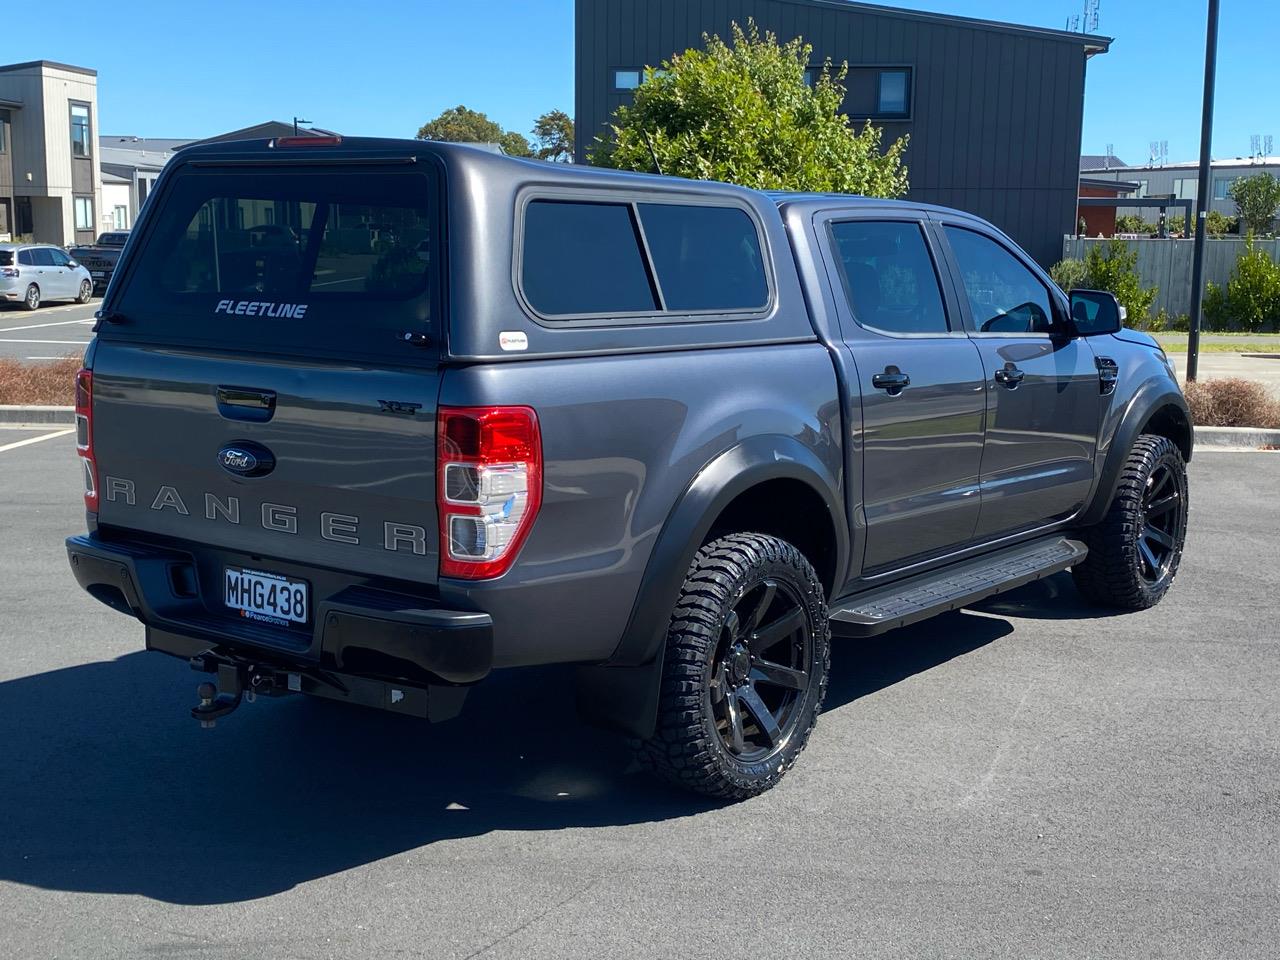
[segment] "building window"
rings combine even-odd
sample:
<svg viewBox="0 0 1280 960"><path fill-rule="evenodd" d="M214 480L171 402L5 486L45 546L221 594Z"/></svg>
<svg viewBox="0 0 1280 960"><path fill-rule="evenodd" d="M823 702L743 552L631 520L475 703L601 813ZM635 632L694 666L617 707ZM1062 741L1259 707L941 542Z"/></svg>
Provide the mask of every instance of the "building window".
<svg viewBox="0 0 1280 960"><path fill-rule="evenodd" d="M1185 200L1195 200L1197 191L1197 178L1176 178L1174 182L1174 194L1176 199Z"/></svg>
<svg viewBox="0 0 1280 960"><path fill-rule="evenodd" d="M93 202L92 197L84 196L75 196L74 201L74 217L76 230L93 230L94 226L93 209Z"/></svg>
<svg viewBox="0 0 1280 960"><path fill-rule="evenodd" d="M643 70L628 68L626 69L618 69L613 71L613 87L615 91L628 91L636 89L643 81Z"/></svg>
<svg viewBox="0 0 1280 960"><path fill-rule="evenodd" d="M76 157L89 157L91 153L90 145L91 141L89 113L88 106L77 104L71 104L71 143L72 155Z"/></svg>
<svg viewBox="0 0 1280 960"><path fill-rule="evenodd" d="M1214 179L1213 188L1213 198L1219 200L1225 200L1230 198L1230 190L1237 177L1221 177Z"/></svg>
<svg viewBox="0 0 1280 960"><path fill-rule="evenodd" d="M905 117L909 114L910 96L910 71L905 69L892 69L879 72L877 106L877 115L883 117Z"/></svg>
<svg viewBox="0 0 1280 960"><path fill-rule="evenodd" d="M7 153L8 147L8 122L2 117L0 117L0 155Z"/></svg>
<svg viewBox="0 0 1280 960"><path fill-rule="evenodd" d="M113 225L116 230L124 230L128 229L128 210L127 206L121 205L115 205L113 212Z"/></svg>
<svg viewBox="0 0 1280 960"><path fill-rule="evenodd" d="M146 201L149 194L149 181L140 177L137 182L138 204L139 210Z"/></svg>

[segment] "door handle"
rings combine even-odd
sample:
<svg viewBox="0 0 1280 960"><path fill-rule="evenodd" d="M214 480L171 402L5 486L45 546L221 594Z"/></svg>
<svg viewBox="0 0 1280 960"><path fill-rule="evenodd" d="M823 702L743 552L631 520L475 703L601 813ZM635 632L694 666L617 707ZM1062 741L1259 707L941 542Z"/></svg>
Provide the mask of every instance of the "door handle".
<svg viewBox="0 0 1280 960"><path fill-rule="evenodd" d="M889 368L884 372L873 375L872 380L873 387L885 390L891 397L899 394L910 385L910 377L896 368Z"/></svg>
<svg viewBox="0 0 1280 960"><path fill-rule="evenodd" d="M275 391L225 386L218 386L216 393L216 399L219 412L224 418L254 422L267 422L273 417L276 400Z"/></svg>
<svg viewBox="0 0 1280 960"><path fill-rule="evenodd" d="M1014 389L1022 382L1026 374L1011 363L1004 368L997 370L994 375L994 379L1000 384L1010 389Z"/></svg>

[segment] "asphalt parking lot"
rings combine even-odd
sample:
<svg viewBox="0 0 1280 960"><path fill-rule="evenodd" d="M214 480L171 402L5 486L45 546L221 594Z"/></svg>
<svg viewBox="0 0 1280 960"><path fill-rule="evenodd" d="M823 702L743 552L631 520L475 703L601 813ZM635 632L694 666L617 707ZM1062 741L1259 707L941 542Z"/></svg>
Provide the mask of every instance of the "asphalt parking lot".
<svg viewBox="0 0 1280 960"><path fill-rule="evenodd" d="M0 304L0 359L7 358L30 362L41 362L72 354L81 354L91 338L94 312L99 308L100 302L97 298L84 305L68 304L51 304L31 313L11 304Z"/></svg>
<svg viewBox="0 0 1280 960"><path fill-rule="evenodd" d="M1203 452L1192 464L1192 527L1183 570L1167 602L1144 615L1102 616L1081 604L1066 576L871 642L838 644L827 711L801 763L773 793L736 806L715 806L666 789L631 768L623 745L575 722L563 671L496 675L475 691L464 718L440 726L297 698L249 705L208 732L187 717L198 677L178 661L141 652L141 627L82 595L68 574L61 539L83 526L70 436L5 448L43 433L0 429L0 834L0 953L7 958L566 957L1099 957L1274 958L1280 934L1280 660L1276 571L1280 563L1280 455Z"/></svg>

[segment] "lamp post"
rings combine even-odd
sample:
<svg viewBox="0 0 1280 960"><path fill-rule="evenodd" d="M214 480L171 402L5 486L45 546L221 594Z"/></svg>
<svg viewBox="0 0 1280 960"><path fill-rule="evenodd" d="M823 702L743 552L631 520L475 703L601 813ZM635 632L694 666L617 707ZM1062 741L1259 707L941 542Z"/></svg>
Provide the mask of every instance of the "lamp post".
<svg viewBox="0 0 1280 960"><path fill-rule="evenodd" d="M299 135L299 123L310 123L311 121L294 116L293 121L293 134L295 137ZM1215 4L1216 0L1214 0Z"/></svg>
<svg viewBox="0 0 1280 960"><path fill-rule="evenodd" d="M1204 279L1203 275L1208 206L1210 201L1211 144L1214 104L1219 8L1219 0L1208 0L1208 13L1200 159L1196 211L1194 250L1191 289L1190 320L1186 380L1193 383L1197 377Z"/></svg>

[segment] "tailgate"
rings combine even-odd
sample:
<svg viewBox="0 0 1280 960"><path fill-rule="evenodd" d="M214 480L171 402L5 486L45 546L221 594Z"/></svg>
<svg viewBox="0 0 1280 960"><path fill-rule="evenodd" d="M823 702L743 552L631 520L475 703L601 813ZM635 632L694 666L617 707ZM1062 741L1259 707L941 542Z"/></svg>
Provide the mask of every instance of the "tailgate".
<svg viewBox="0 0 1280 960"><path fill-rule="evenodd" d="M224 561L271 572L270 560L432 583L438 567L434 461L443 295L441 178L431 163L334 163L311 151L304 162L285 152L247 166L233 159L177 160L167 169L115 274L93 356L93 427L100 486L99 523L221 549Z"/></svg>
<svg viewBox="0 0 1280 960"><path fill-rule="evenodd" d="M436 581L438 562L435 497L435 411L440 374L427 368L389 369L319 360L249 360L173 348L145 347L100 341L94 358L94 431L101 494L99 523L231 550L253 558L274 559L424 583Z"/></svg>

